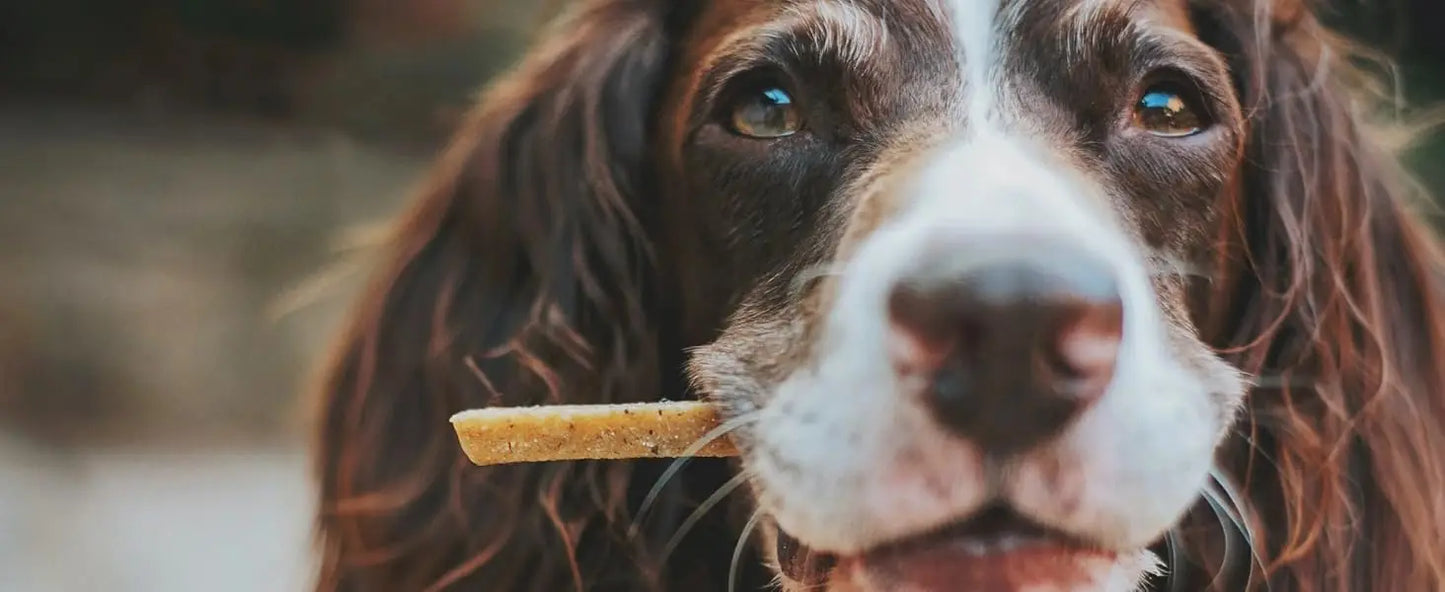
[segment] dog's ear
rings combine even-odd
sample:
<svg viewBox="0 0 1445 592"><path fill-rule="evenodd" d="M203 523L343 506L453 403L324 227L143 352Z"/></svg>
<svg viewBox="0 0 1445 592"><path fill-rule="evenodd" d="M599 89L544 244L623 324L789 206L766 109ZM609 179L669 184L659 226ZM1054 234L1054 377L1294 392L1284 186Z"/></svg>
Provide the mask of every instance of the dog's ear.
<svg viewBox="0 0 1445 592"><path fill-rule="evenodd" d="M316 468L320 481L319 538L322 563L320 591L469 589L514 592L594 589L653 590L656 569L626 536L630 463L575 463L477 468L462 457L448 420L454 412L482 406L617 402L659 396L658 330L647 223L651 180L646 165L649 130L675 33L689 2L656 0L588 0L568 15L519 68L490 89L455 139L395 232L384 267L358 307L320 386Z"/></svg>
<svg viewBox="0 0 1445 592"><path fill-rule="evenodd" d="M1236 565L1255 563L1252 582L1279 590L1445 590L1445 400L1445 300L1442 296L1442 259L1435 239L1413 210L1423 196L1396 161L1373 137L1367 122L1371 113L1345 51L1308 11L1306 0L1199 0L1203 36L1231 57L1250 129L1237 192L1227 197L1219 275L1206 305L1212 341L1261 383L1251 394L1233 448L1220 459L1241 479L1255 536L1253 557L1241 555Z"/></svg>

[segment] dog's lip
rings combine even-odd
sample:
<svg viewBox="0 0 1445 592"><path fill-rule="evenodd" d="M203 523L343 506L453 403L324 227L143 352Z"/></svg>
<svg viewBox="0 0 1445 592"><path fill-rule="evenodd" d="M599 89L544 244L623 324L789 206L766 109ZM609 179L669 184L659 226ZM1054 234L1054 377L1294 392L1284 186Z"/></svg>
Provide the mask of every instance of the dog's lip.
<svg viewBox="0 0 1445 592"><path fill-rule="evenodd" d="M838 562L838 555L814 551L780 528L777 533L776 546L776 554L781 572L787 577L797 582L812 586L816 586L826 583L829 575Z"/></svg>
<svg viewBox="0 0 1445 592"><path fill-rule="evenodd" d="M820 586L833 579L835 572L861 572L867 579L891 582L890 586L906 585L909 590L951 590L966 582L1001 590L1027 584L1069 580L1080 576L1071 573L1070 566L1088 558L1112 559L1115 554L1069 534L1028 519L1005 507L997 506L976 513L968 518L927 532L882 544L858 554L843 556L815 551L780 529L777 541L777 559L784 575L796 582L811 586Z"/></svg>

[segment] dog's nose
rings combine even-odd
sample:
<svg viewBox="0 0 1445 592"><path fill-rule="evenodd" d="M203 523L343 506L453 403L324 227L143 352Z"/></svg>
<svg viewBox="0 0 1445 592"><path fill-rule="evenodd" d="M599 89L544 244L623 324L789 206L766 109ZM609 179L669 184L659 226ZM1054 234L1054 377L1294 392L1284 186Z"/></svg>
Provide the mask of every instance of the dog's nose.
<svg viewBox="0 0 1445 592"><path fill-rule="evenodd" d="M1030 449L1054 437L1106 391L1112 379L1123 334L1123 307L1118 284L1109 266L1075 253L1054 253L1027 258L1017 257L970 269L952 278L908 278L894 286L889 303L893 330L894 362L902 372L927 378L927 403L940 423L992 455L1005 455Z"/></svg>

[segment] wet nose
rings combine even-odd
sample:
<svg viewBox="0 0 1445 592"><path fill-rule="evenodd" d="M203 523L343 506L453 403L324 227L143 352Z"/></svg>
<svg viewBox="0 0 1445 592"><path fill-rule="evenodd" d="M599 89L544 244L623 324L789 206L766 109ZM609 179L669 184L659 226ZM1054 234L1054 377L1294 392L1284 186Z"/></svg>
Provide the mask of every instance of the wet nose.
<svg viewBox="0 0 1445 592"><path fill-rule="evenodd" d="M1005 455L1025 451L1054 438L1107 390L1113 377L1123 333L1123 307L1117 282L1108 265L1077 253L1061 252L1013 258L969 269L951 278L906 278L894 286L889 301L894 343L894 363L902 372L926 378L926 404L941 425L973 442L989 455Z"/></svg>

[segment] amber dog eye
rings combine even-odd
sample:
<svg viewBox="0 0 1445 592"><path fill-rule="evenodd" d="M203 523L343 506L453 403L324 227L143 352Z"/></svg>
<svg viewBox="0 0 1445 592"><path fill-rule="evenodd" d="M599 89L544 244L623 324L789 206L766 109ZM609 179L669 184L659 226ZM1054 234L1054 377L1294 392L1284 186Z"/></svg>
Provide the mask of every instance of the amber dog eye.
<svg viewBox="0 0 1445 592"><path fill-rule="evenodd" d="M779 87L766 87L741 95L735 102L731 109L731 127L737 134L754 138L771 139L789 136L798 132L801 127L801 116L791 94Z"/></svg>
<svg viewBox="0 0 1445 592"><path fill-rule="evenodd" d="M1147 88L1134 106L1134 124L1157 136L1175 138L1190 136L1203 131L1208 125L1207 119L1197 94L1176 83L1158 83Z"/></svg>

